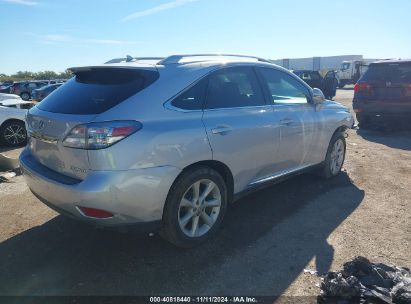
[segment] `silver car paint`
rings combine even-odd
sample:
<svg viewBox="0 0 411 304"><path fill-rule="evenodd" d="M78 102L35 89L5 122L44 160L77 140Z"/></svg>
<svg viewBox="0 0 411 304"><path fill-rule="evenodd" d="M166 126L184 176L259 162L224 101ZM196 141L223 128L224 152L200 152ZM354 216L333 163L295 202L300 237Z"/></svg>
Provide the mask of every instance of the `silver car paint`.
<svg viewBox="0 0 411 304"><path fill-rule="evenodd" d="M271 105L255 107L198 111L184 111L169 107L168 101L204 76L219 68L242 65L261 66L284 70L271 64L241 61L237 62L202 62L157 67L161 77L149 87L100 115L73 115L50 113L34 108L27 117L29 129L33 127L33 122L40 118L49 122L43 130L31 130L35 135L21 157L21 162L29 187L40 197L79 218L85 219L75 206L79 205L107 210L115 213L115 218L103 220L93 220L105 225L116 225L157 220L161 219L165 200L172 184L182 170L189 165L206 160L216 160L228 166L234 176L234 192L238 193L259 182L311 165L321 163L325 158L327 147L333 133L341 126L352 127L353 118L347 109L337 103L328 101L320 105L309 104L302 106ZM112 146L101 150L82 150L65 148L61 141L74 126L81 123L120 120L138 120L144 125L141 130ZM39 172L34 172L24 160L32 154L42 165L59 173L82 180L77 185L65 185L57 181L48 179ZM229 125L231 132L213 133L212 129ZM285 124L281 121L289 117L293 123ZM124 65L138 67L137 63ZM56 143L47 141L57 139Z"/></svg>

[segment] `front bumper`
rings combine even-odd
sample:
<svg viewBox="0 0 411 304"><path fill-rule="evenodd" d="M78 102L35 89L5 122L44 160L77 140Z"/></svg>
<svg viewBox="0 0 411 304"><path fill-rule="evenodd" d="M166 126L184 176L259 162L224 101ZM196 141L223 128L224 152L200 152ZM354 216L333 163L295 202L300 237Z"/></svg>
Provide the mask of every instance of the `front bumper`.
<svg viewBox="0 0 411 304"><path fill-rule="evenodd" d="M62 175L45 167L35 160L26 147L20 157L21 168L29 188L40 200L53 209L70 217L98 225L109 227L149 224L160 221L162 217L165 202L169 189L181 170L172 166L168 166L122 171L90 171L84 180L75 180ZM113 217L102 219L87 217L79 211L78 206L100 209L114 213Z"/></svg>

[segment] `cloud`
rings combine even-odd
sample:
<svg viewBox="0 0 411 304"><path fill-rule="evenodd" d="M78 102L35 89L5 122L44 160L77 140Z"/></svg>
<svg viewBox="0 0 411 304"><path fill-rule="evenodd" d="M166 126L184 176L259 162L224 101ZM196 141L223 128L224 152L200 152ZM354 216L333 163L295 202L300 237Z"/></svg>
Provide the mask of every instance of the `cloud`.
<svg viewBox="0 0 411 304"><path fill-rule="evenodd" d="M185 5L189 3L199 1L197 0L176 0L174 1L165 3L145 10L135 12L121 19L120 21L127 21L143 17L150 15L155 14L162 11L176 8Z"/></svg>
<svg viewBox="0 0 411 304"><path fill-rule="evenodd" d="M36 35L31 33L27 33L38 38L39 38L41 43L56 45L61 44L67 43L74 44L88 44L111 45L132 45L140 43L135 41L120 40L106 39L84 38L80 38L67 35L58 34L40 35Z"/></svg>
<svg viewBox="0 0 411 304"><path fill-rule="evenodd" d="M38 5L38 2L27 0L2 0L0 1L14 4L16 4L29 6L33 6Z"/></svg>

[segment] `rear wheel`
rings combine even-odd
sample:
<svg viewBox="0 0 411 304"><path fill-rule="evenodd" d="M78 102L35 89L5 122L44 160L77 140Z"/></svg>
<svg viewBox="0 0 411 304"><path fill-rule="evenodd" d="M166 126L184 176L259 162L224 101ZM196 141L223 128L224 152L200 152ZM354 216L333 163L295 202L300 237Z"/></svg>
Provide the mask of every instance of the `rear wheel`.
<svg viewBox="0 0 411 304"><path fill-rule="evenodd" d="M27 141L27 136L26 132L25 125L23 122L19 121L10 121L3 124L0 129L0 142L8 146L12 146L13 147L25 145Z"/></svg>
<svg viewBox="0 0 411 304"><path fill-rule="evenodd" d="M336 132L333 136L329 144L326 157L323 167L319 174L324 178L328 179L338 175L341 171L345 158L346 148L346 144L344 134L340 132Z"/></svg>
<svg viewBox="0 0 411 304"><path fill-rule="evenodd" d="M227 188L224 180L219 173L212 169L207 167L196 167L185 172L176 180L171 189L167 199L163 216L163 226L161 234L164 238L176 246L183 248L188 248L196 246L214 235L220 226L226 211L227 205Z"/></svg>
<svg viewBox="0 0 411 304"><path fill-rule="evenodd" d="M22 92L20 96L24 101L28 101L30 98L31 97L29 93L27 92L23 92L23 94Z"/></svg>
<svg viewBox="0 0 411 304"><path fill-rule="evenodd" d="M363 129L369 128L370 124L370 118L364 115L357 114L356 117L359 124L359 127Z"/></svg>

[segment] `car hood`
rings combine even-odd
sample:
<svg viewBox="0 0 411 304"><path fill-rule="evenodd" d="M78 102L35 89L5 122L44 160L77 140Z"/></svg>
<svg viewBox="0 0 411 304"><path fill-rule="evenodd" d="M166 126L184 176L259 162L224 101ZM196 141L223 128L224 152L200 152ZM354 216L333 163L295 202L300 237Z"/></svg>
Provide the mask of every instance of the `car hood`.
<svg viewBox="0 0 411 304"><path fill-rule="evenodd" d="M338 110L342 111L341 110L348 112L350 112L348 107L345 106L338 102L329 100L326 100L326 101L322 103L322 107L324 107L328 109L334 109L338 111Z"/></svg>

